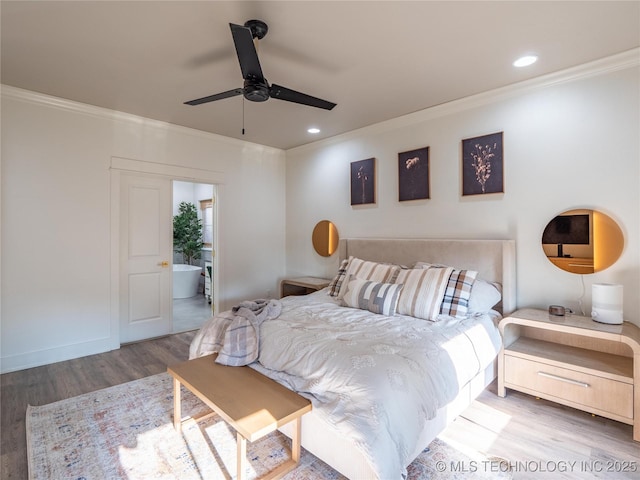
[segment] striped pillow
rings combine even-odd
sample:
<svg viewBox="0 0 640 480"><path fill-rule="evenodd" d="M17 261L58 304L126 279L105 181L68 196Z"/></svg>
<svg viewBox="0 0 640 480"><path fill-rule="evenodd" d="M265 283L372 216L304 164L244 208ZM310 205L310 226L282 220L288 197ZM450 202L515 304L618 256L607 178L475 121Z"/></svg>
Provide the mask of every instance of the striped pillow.
<svg viewBox="0 0 640 480"><path fill-rule="evenodd" d="M345 305L350 307L368 310L374 313L390 316L394 316L396 312L399 296L403 286L402 284L396 284L382 283L364 280L350 275L343 299Z"/></svg>
<svg viewBox="0 0 640 480"><path fill-rule="evenodd" d="M345 278L349 278L350 275L365 280L369 280L382 283L402 283L400 282L393 282L400 270L400 266L389 264L385 264L363 260L355 257L350 259ZM339 300L343 298L346 285L344 281L343 282L338 295Z"/></svg>
<svg viewBox="0 0 640 480"><path fill-rule="evenodd" d="M333 278L328 287L328 295L335 297L338 296L341 286L344 280L347 269L350 261L354 257L350 257L343 260L340 265L338 271L337 275Z"/></svg>
<svg viewBox="0 0 640 480"><path fill-rule="evenodd" d="M479 272L471 270L462 270L454 269L450 276L443 300L440 312L442 314L462 318L466 317L469 309L469 302L471 295L472 288ZM414 268L422 268L445 267L444 265L432 264L421 262L417 262Z"/></svg>
<svg viewBox="0 0 640 480"><path fill-rule="evenodd" d="M418 318L429 320L436 321L438 317L443 299L453 268L449 267L435 268L430 268L408 269L400 271L395 282L404 286L400 294L397 310L399 314L412 316Z"/></svg>

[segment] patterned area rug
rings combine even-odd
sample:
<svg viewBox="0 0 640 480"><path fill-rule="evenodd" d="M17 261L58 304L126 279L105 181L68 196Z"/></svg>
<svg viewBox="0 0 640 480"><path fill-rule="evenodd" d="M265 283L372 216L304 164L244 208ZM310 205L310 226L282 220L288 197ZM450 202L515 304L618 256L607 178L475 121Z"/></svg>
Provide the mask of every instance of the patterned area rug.
<svg viewBox="0 0 640 480"><path fill-rule="evenodd" d="M185 422L182 436L174 430L172 422L173 405L172 378L164 373L43 406L29 406L26 417L29 472L31 479L205 479L230 479L236 477L236 437L232 429L218 417L214 416L197 423L192 420ZM504 461L479 454L470 457L437 438L409 467L409 479L511 478ZM290 442L282 433L276 432L248 445L248 479L254 479L269 472L288 458ZM344 479L336 471L303 449L299 466L284 477L288 480L317 479ZM183 389L182 402L183 415L196 416L207 411L195 396Z"/></svg>

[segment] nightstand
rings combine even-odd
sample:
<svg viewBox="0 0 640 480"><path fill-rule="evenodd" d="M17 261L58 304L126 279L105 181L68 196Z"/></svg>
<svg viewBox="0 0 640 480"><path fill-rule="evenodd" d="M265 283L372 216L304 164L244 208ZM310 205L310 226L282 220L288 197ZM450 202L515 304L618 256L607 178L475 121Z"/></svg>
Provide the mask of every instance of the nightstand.
<svg viewBox="0 0 640 480"><path fill-rule="evenodd" d="M503 337L503 346L498 359L498 395L504 397L509 388L628 424L634 426L633 439L640 442L640 328L628 322L618 325L600 324L587 317L572 315L560 317L550 315L544 310L525 309L517 311L500 321L499 328Z"/></svg>
<svg viewBox="0 0 640 480"><path fill-rule="evenodd" d="M292 295L303 295L312 293L328 286L331 280L317 277L297 277L295 278L287 278L282 280L280 285L281 297Z"/></svg>

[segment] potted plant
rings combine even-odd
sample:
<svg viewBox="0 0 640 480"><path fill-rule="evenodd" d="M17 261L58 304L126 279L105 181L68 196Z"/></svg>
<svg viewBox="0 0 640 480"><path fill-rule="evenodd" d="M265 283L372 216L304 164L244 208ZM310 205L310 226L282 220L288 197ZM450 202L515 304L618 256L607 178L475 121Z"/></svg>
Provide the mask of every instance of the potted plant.
<svg viewBox="0 0 640 480"><path fill-rule="evenodd" d="M201 258L201 251L203 247L202 236L202 225L201 221L198 217L196 207L193 203L181 202L179 205L179 213L173 218L173 238L174 252L183 254L183 263L191 265L193 261Z"/></svg>

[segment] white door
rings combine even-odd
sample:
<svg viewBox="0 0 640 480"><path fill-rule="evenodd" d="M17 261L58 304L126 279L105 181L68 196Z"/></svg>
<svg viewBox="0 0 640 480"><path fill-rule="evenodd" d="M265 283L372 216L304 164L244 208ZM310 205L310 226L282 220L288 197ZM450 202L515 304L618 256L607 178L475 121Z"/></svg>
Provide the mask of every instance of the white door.
<svg viewBox="0 0 640 480"><path fill-rule="evenodd" d="M172 249L171 196L171 181L165 178L152 176L122 174L121 179L120 208L120 342L124 343L169 334L172 330Z"/></svg>

